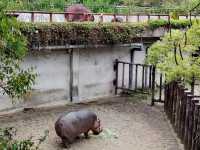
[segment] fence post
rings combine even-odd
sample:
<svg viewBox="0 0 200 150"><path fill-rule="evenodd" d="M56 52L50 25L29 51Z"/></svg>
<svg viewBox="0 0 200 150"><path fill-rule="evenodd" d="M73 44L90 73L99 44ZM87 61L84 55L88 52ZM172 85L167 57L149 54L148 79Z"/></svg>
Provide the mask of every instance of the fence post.
<svg viewBox="0 0 200 150"><path fill-rule="evenodd" d="M163 77L161 73L160 76L160 81L159 94L159 100L161 103L162 99L162 87Z"/></svg>
<svg viewBox="0 0 200 150"><path fill-rule="evenodd" d="M194 96L194 92L195 80L194 75L192 78L191 88L191 92Z"/></svg>
<svg viewBox="0 0 200 150"><path fill-rule="evenodd" d="M52 13L48 14L50 15L50 24L53 20L52 17L53 19L52 14Z"/></svg>
<svg viewBox="0 0 200 150"><path fill-rule="evenodd" d="M151 106L154 106L155 94L155 71L156 69L154 65L152 68L152 99Z"/></svg>
<svg viewBox="0 0 200 150"><path fill-rule="evenodd" d="M34 16L34 12L31 12L31 22L33 23L35 21Z"/></svg>
<svg viewBox="0 0 200 150"><path fill-rule="evenodd" d="M132 86L132 83L133 79L132 81L133 77L132 79L133 75L133 64L129 64L129 85L128 85L131 90Z"/></svg>
<svg viewBox="0 0 200 150"><path fill-rule="evenodd" d="M195 108L194 123L194 133L193 137L194 139L192 147L192 150L199 150L200 146L200 103L196 103L198 104L195 104Z"/></svg>
<svg viewBox="0 0 200 150"><path fill-rule="evenodd" d="M118 66L119 62L118 64L118 59L116 59L114 65L115 77L114 81L115 89L115 95L117 95L118 91Z"/></svg>
<svg viewBox="0 0 200 150"><path fill-rule="evenodd" d="M196 104L198 104L199 100L199 98L195 97L192 99L191 106L192 114L191 118L192 116L191 121L192 119L191 128L191 146L190 146L192 150L194 149L195 140L197 139L195 139L196 135L196 123L195 125L196 121L196 117L195 119L196 111Z"/></svg>

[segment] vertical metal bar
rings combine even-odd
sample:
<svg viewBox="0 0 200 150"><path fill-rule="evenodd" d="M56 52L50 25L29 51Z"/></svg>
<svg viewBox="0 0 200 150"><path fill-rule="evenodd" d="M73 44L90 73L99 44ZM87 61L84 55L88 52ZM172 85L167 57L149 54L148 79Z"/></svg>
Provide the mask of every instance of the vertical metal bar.
<svg viewBox="0 0 200 150"><path fill-rule="evenodd" d="M130 54L131 53L130 59L132 64L131 65L130 67L129 65L129 88L132 88L133 76L133 69L134 55L134 50L131 50Z"/></svg>
<svg viewBox="0 0 200 150"><path fill-rule="evenodd" d="M132 87L132 76L133 72L132 74L133 68L132 70L133 66L132 64L129 64L129 84L128 85L130 90Z"/></svg>
<svg viewBox="0 0 200 150"><path fill-rule="evenodd" d="M152 99L151 106L155 105L154 104L155 96L155 66L153 66L152 71Z"/></svg>
<svg viewBox="0 0 200 150"><path fill-rule="evenodd" d="M123 63L122 76L122 88L124 88L124 81L125 69L125 63Z"/></svg>
<svg viewBox="0 0 200 150"><path fill-rule="evenodd" d="M160 85L159 89L160 87L159 92L159 101L162 101L162 79L163 77L161 73L160 75Z"/></svg>
<svg viewBox="0 0 200 150"><path fill-rule="evenodd" d="M152 86L152 66L150 66L149 69L149 88L153 87Z"/></svg>
<svg viewBox="0 0 200 150"><path fill-rule="evenodd" d="M70 100L72 103L73 99L73 49L70 49L69 54L70 52L70 83L69 81L70 86L69 84L70 88L69 90L70 92Z"/></svg>
<svg viewBox="0 0 200 150"><path fill-rule="evenodd" d="M138 65L136 64L135 77L135 90L137 90L137 86L138 74Z"/></svg>
<svg viewBox="0 0 200 150"><path fill-rule="evenodd" d="M118 60L117 58L115 61L115 69L116 73L115 82L115 95L117 95L117 94L118 90L117 92L118 88L118 63L119 65Z"/></svg>
<svg viewBox="0 0 200 150"><path fill-rule="evenodd" d="M144 90L144 65L142 65L142 90Z"/></svg>
<svg viewBox="0 0 200 150"><path fill-rule="evenodd" d="M145 83L144 87L147 88L147 69L148 69L145 65Z"/></svg>

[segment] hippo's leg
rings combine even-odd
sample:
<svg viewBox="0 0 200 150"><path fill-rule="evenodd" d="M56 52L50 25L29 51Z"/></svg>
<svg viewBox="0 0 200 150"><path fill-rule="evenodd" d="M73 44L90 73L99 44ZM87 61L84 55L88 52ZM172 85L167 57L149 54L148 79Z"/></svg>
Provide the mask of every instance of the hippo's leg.
<svg viewBox="0 0 200 150"><path fill-rule="evenodd" d="M85 131L84 135L87 140L89 137L88 133L89 131L89 130L86 132Z"/></svg>
<svg viewBox="0 0 200 150"><path fill-rule="evenodd" d="M72 144L74 140L72 139L70 139L62 138L62 142L64 146L64 147L69 148L70 146L70 144Z"/></svg>
<svg viewBox="0 0 200 150"><path fill-rule="evenodd" d="M62 143L65 148L69 148L70 146L70 144L67 139L62 138Z"/></svg>

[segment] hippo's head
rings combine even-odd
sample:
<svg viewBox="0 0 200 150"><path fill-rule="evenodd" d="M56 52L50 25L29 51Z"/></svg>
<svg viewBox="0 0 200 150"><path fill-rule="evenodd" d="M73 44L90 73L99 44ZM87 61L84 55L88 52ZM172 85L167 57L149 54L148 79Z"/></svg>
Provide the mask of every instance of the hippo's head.
<svg viewBox="0 0 200 150"><path fill-rule="evenodd" d="M101 121L98 119L97 119L94 124L93 128L91 129L94 135L97 135L103 131L102 127L101 126Z"/></svg>

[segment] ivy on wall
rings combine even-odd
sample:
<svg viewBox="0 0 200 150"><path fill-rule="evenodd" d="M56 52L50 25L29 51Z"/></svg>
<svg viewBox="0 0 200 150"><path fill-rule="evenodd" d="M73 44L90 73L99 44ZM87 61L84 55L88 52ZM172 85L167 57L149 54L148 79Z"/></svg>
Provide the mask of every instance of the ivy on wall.
<svg viewBox="0 0 200 150"><path fill-rule="evenodd" d="M22 24L21 29L24 34L28 37L28 41L31 42L30 44L38 41L40 45L44 46L53 45L64 45L68 44L73 45L78 45L82 44L86 45L93 44L103 44L108 45L124 43L131 43L131 42L134 37L138 37L140 33L142 33L144 29L144 25L140 24L124 24L114 23L110 24L106 23L107 24L91 23L67 23L37 24L31 24L27 23L29 24Z"/></svg>
<svg viewBox="0 0 200 150"><path fill-rule="evenodd" d="M28 37L29 44L32 45L36 44L41 46L62 45L67 45L65 44L74 45L91 45L100 44L105 45L133 43L135 38L140 37L145 30L154 30L160 27L167 27L168 29L169 22L161 19L162 20L153 20L148 22L142 23L87 23L89 22L81 23L31 23L21 24L21 29L24 34ZM189 20L171 20L171 27L176 29L185 28L189 26L190 24Z"/></svg>

